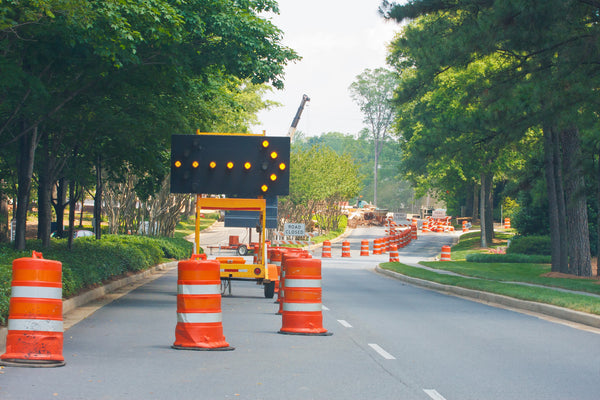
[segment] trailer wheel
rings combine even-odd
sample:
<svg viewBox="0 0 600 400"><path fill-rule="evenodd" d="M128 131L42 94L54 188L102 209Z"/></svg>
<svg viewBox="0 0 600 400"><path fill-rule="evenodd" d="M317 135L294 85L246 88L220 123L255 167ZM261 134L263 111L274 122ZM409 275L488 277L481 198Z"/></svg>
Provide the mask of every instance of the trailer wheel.
<svg viewBox="0 0 600 400"><path fill-rule="evenodd" d="M248 249L246 245L240 245L237 250L238 255L243 256L247 255L248 253Z"/></svg>
<svg viewBox="0 0 600 400"><path fill-rule="evenodd" d="M275 281L271 281L271 282L264 284L264 292L265 298L272 298L274 297L275 289Z"/></svg>

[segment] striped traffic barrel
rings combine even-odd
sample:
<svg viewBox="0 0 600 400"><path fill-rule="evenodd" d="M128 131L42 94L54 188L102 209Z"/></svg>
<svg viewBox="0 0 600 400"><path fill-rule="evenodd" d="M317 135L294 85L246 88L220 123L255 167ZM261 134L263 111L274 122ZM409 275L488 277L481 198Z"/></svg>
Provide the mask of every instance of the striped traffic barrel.
<svg viewBox="0 0 600 400"><path fill-rule="evenodd" d="M390 247L389 258L389 262L399 262L399 254L397 246L394 244L393 243Z"/></svg>
<svg viewBox="0 0 600 400"><path fill-rule="evenodd" d="M323 242L322 253L322 258L330 258L332 257L331 250L331 242L329 241L325 241Z"/></svg>
<svg viewBox="0 0 600 400"><path fill-rule="evenodd" d="M447 245L443 245L441 251L441 261L451 261L451 247Z"/></svg>
<svg viewBox="0 0 600 400"><path fill-rule="evenodd" d="M373 254L375 255L382 254L381 247L381 243L380 239L374 239L373 250Z"/></svg>
<svg viewBox="0 0 600 400"><path fill-rule="evenodd" d="M221 304L220 279L220 263L216 260L205 260L192 259L179 261L178 266L177 297L177 323L175 331L175 342L171 347L182 350L233 350L226 341L223 334Z"/></svg>
<svg viewBox="0 0 600 400"><path fill-rule="evenodd" d="M279 333L288 334L315 335L330 335L323 326L322 313L321 260L317 259L299 258L286 259L285 266L286 275L285 280L285 295L283 304L282 321L282 327Z"/></svg>
<svg viewBox="0 0 600 400"><path fill-rule="evenodd" d="M342 252L341 256L344 257L351 257L350 246L350 242L348 241L343 241L342 246Z"/></svg>
<svg viewBox="0 0 600 400"><path fill-rule="evenodd" d="M0 357L0 364L9 366L54 367L66 365L62 354L63 344L62 287L62 264L57 261L43 259L42 254L34 251L31 258L21 258L13 260L11 295L9 307L8 330L6 341L6 353Z"/></svg>
<svg viewBox="0 0 600 400"><path fill-rule="evenodd" d="M286 266L289 260L296 258L312 258L311 254L308 251L300 249L288 249L289 251L284 252L282 256L281 274L279 278L279 292L277 301L279 304L279 306L277 314L280 315L283 313L283 304L285 300L285 290L286 270Z"/></svg>
<svg viewBox="0 0 600 400"><path fill-rule="evenodd" d="M362 240L361 243L361 247L360 256L369 256L369 244L368 240Z"/></svg>

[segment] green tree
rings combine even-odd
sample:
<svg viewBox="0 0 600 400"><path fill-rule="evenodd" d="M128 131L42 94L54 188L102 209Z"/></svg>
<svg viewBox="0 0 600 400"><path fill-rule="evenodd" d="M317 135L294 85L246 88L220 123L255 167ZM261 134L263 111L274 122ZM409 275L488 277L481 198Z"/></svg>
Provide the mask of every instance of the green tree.
<svg viewBox="0 0 600 400"><path fill-rule="evenodd" d="M402 66L415 69L417 77L407 89L417 97L423 94L423 88L450 71L466 70L482 60L494 57L500 61L499 68L492 76L482 75L480 89L470 94L480 100L484 113L483 126L494 128L486 142L494 140L516 144L530 128L542 128L545 137L546 161L545 169L550 210L550 222L553 245L553 269L583 275L590 274L590 257L584 184L580 167L581 160L580 131L586 124L581 116L586 104L595 103L598 77L598 5L593 2L576 0L530 1L513 0L500 3L476 0L438 1L414 0L402 6L384 1L381 10L387 17L398 20L415 19L398 42L403 44L398 48L412 50L408 55L401 51L392 54Z"/></svg>
<svg viewBox="0 0 600 400"><path fill-rule="evenodd" d="M374 70L367 69L357 76L355 81L350 86L350 90L353 100L359 105L364 117L363 122L367 125L374 144L373 187L373 202L377 206L377 194L379 166L379 158L389 129L393 121L394 115L394 109L392 105L393 92L397 82L397 75L393 72L383 68L378 68Z"/></svg>
<svg viewBox="0 0 600 400"><path fill-rule="evenodd" d="M336 229L341 211L340 202L347 200L357 195L361 187L358 175L358 169L353 159L346 154L340 155L328 147L313 146L306 149L293 148L290 160L290 195L280 199L280 222L297 222L304 223L309 231L312 231L314 214L318 216L319 228L323 230Z"/></svg>

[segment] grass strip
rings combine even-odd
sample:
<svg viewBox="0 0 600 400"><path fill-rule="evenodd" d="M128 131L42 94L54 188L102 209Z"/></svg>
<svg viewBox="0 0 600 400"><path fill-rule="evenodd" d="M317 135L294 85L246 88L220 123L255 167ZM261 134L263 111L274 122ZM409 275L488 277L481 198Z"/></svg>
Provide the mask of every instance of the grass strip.
<svg viewBox="0 0 600 400"><path fill-rule="evenodd" d="M503 295L523 300L548 304L588 313L600 315L600 299L584 295L568 293L563 292L550 288L541 288L484 279L474 279L465 277L445 275L428 270L399 263L383 263L379 267L400 273L404 275L438 283Z"/></svg>
<svg viewBox="0 0 600 400"><path fill-rule="evenodd" d="M551 266L547 264L521 263L478 263L455 261L457 262L421 262L421 264L431 268L453 272L461 275L489 280L505 282L520 282L591 293L600 295L600 281L593 279L561 278L555 277L546 277L542 275L551 272Z"/></svg>

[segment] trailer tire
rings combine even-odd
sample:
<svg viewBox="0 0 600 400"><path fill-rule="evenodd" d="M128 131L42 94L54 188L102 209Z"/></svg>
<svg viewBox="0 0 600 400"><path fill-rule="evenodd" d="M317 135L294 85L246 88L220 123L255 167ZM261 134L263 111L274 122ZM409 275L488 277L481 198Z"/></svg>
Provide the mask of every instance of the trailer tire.
<svg viewBox="0 0 600 400"><path fill-rule="evenodd" d="M248 253L248 249L246 245L240 245L237 249L237 251L238 255L243 256L247 255Z"/></svg>
<svg viewBox="0 0 600 400"><path fill-rule="evenodd" d="M275 281L270 281L272 282L266 283L264 285L264 292L265 298L272 298L274 297L275 289Z"/></svg>

